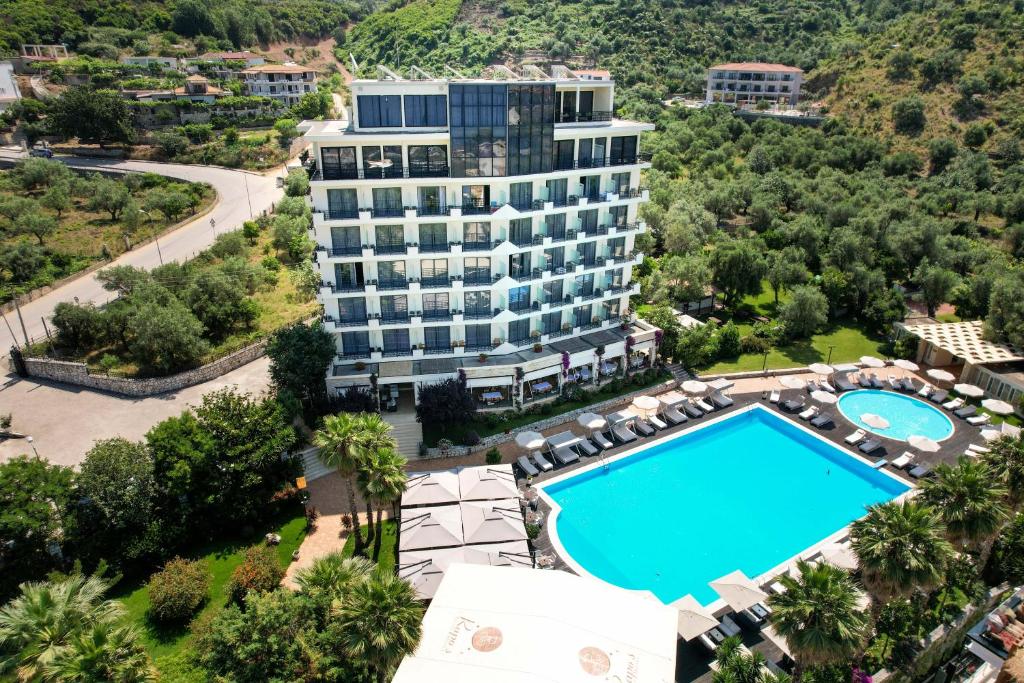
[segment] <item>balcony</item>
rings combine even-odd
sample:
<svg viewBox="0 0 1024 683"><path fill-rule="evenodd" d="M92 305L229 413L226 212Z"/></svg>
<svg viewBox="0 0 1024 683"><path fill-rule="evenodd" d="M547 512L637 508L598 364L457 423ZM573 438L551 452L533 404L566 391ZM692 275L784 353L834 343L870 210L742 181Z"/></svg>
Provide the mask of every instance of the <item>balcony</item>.
<svg viewBox="0 0 1024 683"><path fill-rule="evenodd" d="M321 288L329 288L332 293L352 293L365 291L365 284L361 283L345 283L333 284L323 283Z"/></svg>
<svg viewBox="0 0 1024 683"><path fill-rule="evenodd" d="M572 332L572 328L567 329L561 329L551 332L545 333L550 341L552 340L570 335Z"/></svg>
<svg viewBox="0 0 1024 683"><path fill-rule="evenodd" d="M360 349L350 351L346 351L339 354L339 358L343 360L350 360L369 359L371 355L370 348Z"/></svg>
<svg viewBox="0 0 1024 683"><path fill-rule="evenodd" d="M448 274L434 276L422 277L420 281L421 288L425 289L438 288L445 288L450 286L451 282Z"/></svg>
<svg viewBox="0 0 1024 683"><path fill-rule="evenodd" d="M589 301L595 300L603 296L603 292L599 289L596 289L591 292L582 294L579 294L584 302Z"/></svg>
<svg viewBox="0 0 1024 683"><path fill-rule="evenodd" d="M360 180L414 178L450 177L450 169L447 164L442 165L413 163L408 166L393 166L386 168L361 169L357 168L326 168L317 170L311 179L315 181L324 180Z"/></svg>
<svg viewBox="0 0 1024 683"><path fill-rule="evenodd" d="M490 251L496 244L489 241L468 241L463 243L463 252Z"/></svg>
<svg viewBox="0 0 1024 683"><path fill-rule="evenodd" d="M382 278L377 281L377 287L378 291L399 290L408 289L409 281L407 278Z"/></svg>
<svg viewBox="0 0 1024 683"><path fill-rule="evenodd" d="M380 323L384 325L401 324L409 324L411 317L408 312L404 314L392 313L388 313L386 314L380 314Z"/></svg>
<svg viewBox="0 0 1024 683"><path fill-rule="evenodd" d="M514 274L510 276L518 282L526 282L538 279L540 278L542 272L540 268L535 268L526 273Z"/></svg>
<svg viewBox="0 0 1024 683"><path fill-rule="evenodd" d="M383 357L398 357L407 356L411 354L411 349L403 348L398 349L394 349L384 348L382 353Z"/></svg>
<svg viewBox="0 0 1024 683"><path fill-rule="evenodd" d="M404 217L405 213L405 209L404 205L398 204L379 204L369 208L365 208L360 210L369 212L372 218Z"/></svg>
<svg viewBox="0 0 1024 683"><path fill-rule="evenodd" d="M471 202L464 202L461 207L462 213L464 215L476 215L491 214L491 208L489 203L482 201L473 201Z"/></svg>
<svg viewBox="0 0 1024 683"><path fill-rule="evenodd" d="M442 309L434 310L429 309L423 311L422 318L424 322L431 321L452 321L453 315L451 311Z"/></svg>
<svg viewBox="0 0 1024 683"><path fill-rule="evenodd" d="M426 355L451 355L454 353L454 349L450 346L428 346L423 349L423 353Z"/></svg>
<svg viewBox="0 0 1024 683"><path fill-rule="evenodd" d="M407 244L378 244L373 247L375 255L400 255L407 254L409 245Z"/></svg>
<svg viewBox="0 0 1024 683"><path fill-rule="evenodd" d="M510 304L508 310L520 316L527 315L533 312L539 312L540 308L539 302L523 302L521 303Z"/></svg>
<svg viewBox="0 0 1024 683"><path fill-rule="evenodd" d="M444 203L430 203L428 204L419 205L415 208L417 217L440 216L446 216L449 212L449 207Z"/></svg>
<svg viewBox="0 0 1024 683"><path fill-rule="evenodd" d="M330 256L334 257L351 256L362 256L362 248L359 244L354 246L332 247L327 250Z"/></svg>
<svg viewBox="0 0 1024 683"><path fill-rule="evenodd" d="M451 243L433 243L427 244L421 243L419 246L419 250L421 254L434 253L447 253L451 251Z"/></svg>
<svg viewBox="0 0 1024 683"><path fill-rule="evenodd" d="M582 261L582 266L584 270L592 269L602 267L605 265L605 259L589 259Z"/></svg>
<svg viewBox="0 0 1024 683"><path fill-rule="evenodd" d="M354 208L344 208L328 209L325 211L321 212L326 220L335 220L358 219L358 208L352 207Z"/></svg>
<svg viewBox="0 0 1024 683"><path fill-rule="evenodd" d="M496 308L492 310L482 309L467 309L464 314L464 320L487 320L491 319L501 312L501 308Z"/></svg>
<svg viewBox="0 0 1024 683"><path fill-rule="evenodd" d="M611 121L613 112L609 110L595 110L587 112L565 112L559 113L556 119L556 123L580 123L607 122Z"/></svg>

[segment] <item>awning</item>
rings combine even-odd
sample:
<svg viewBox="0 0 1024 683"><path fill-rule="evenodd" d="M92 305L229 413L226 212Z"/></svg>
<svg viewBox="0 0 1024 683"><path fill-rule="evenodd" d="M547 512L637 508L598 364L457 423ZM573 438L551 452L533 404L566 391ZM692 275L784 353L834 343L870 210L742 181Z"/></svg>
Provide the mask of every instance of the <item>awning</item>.
<svg viewBox="0 0 1024 683"><path fill-rule="evenodd" d="M434 505L459 502L460 498L460 489L458 475L453 471L439 471L435 472L411 473L408 478L405 491L400 502L403 507L425 505Z"/></svg>
<svg viewBox="0 0 1024 683"><path fill-rule="evenodd" d="M622 410L610 414L606 416L609 424L614 425L625 421L635 419L637 414L627 411L629 410Z"/></svg>
<svg viewBox="0 0 1024 683"><path fill-rule="evenodd" d="M518 499L463 502L460 505L465 544L498 543L512 541L525 541L527 537L522 514Z"/></svg>
<svg viewBox="0 0 1024 683"><path fill-rule="evenodd" d="M711 389L720 391L728 389L734 387L734 382L731 381L725 378L718 378L707 383L707 386Z"/></svg>
<svg viewBox="0 0 1024 683"><path fill-rule="evenodd" d="M463 521L460 505L445 505L404 510L401 518L400 535L400 551L409 550L457 546L463 544Z"/></svg>
<svg viewBox="0 0 1024 683"><path fill-rule="evenodd" d="M511 464L465 467L459 470L458 476L462 501L483 500L495 500L517 498L519 494Z"/></svg>
<svg viewBox="0 0 1024 683"><path fill-rule="evenodd" d="M482 546L468 546L412 551L400 554L397 570L398 575L412 584L419 598L425 600L433 597L445 573L452 564L457 563L497 566L519 566L532 568L533 562L526 540Z"/></svg>

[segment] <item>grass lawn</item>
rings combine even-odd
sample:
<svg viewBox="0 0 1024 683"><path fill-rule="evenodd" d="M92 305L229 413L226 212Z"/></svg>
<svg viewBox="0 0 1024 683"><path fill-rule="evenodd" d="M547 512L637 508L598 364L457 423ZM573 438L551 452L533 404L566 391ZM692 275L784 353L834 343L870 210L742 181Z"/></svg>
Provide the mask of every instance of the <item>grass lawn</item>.
<svg viewBox="0 0 1024 683"><path fill-rule="evenodd" d="M377 563L383 571L392 571L395 565L398 525L394 520L383 520L384 530L381 547ZM347 539L342 552L344 556L351 557L355 547L355 535L350 535ZM364 540L368 531L368 526L364 525L361 527ZM372 560L373 544L367 550L367 554Z"/></svg>
<svg viewBox="0 0 1024 683"><path fill-rule="evenodd" d="M306 534L306 521L302 505L296 504L260 530L253 538L224 540L205 545L183 555L187 557L205 559L212 575L210 598L195 618L217 612L226 605L228 585L233 570L242 562L245 550L255 542L260 542L264 534L271 531L280 534L282 540L277 549L281 567L288 567L292 554L300 545ZM191 634L189 625L171 628L161 626L149 620L146 613L149 607L148 590L145 581L141 580L123 587L113 596L122 602L127 612L127 619L140 630L143 645L162 675L161 679L165 681L192 680L184 674L190 668L186 656Z"/></svg>
<svg viewBox="0 0 1024 683"><path fill-rule="evenodd" d="M492 426L480 419L481 415L477 415L477 420L455 425L423 424L424 443L429 447L434 447L440 438L447 438L455 444L461 444L468 433L473 430L481 438L506 431L514 430L537 421L559 415L628 393L659 384L668 378L668 374L656 376L652 381L639 385L631 384L616 391L611 391L611 386L607 381L599 391L585 394L583 400L551 405L551 411L547 413L531 412L514 413L512 409L506 411L508 418Z"/></svg>

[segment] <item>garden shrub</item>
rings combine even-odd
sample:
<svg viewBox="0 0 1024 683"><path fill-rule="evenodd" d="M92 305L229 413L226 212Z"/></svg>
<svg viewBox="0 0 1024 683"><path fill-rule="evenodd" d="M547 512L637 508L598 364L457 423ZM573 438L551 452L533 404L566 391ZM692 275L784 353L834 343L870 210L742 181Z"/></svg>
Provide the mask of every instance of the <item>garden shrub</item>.
<svg viewBox="0 0 1024 683"><path fill-rule="evenodd" d="M485 462L489 465L493 465L500 464L502 459L500 451L495 447L490 448L485 455Z"/></svg>
<svg viewBox="0 0 1024 683"><path fill-rule="evenodd" d="M465 433L463 440L463 445L471 447L476 445L480 443L480 437L478 433L474 430L470 430Z"/></svg>
<svg viewBox="0 0 1024 683"><path fill-rule="evenodd" d="M536 539L539 535L541 530L540 526L536 524L526 524L525 526L528 538L532 541Z"/></svg>
<svg viewBox="0 0 1024 683"><path fill-rule="evenodd" d="M179 557L168 561L162 570L152 575L148 585L148 592L150 604L149 613L155 620L163 622L175 622L184 621L191 617L207 598L210 586L210 574L206 563L201 560L190 561Z"/></svg>
<svg viewBox="0 0 1024 683"><path fill-rule="evenodd" d="M743 336L740 340L740 352L746 354L762 354L770 349L772 345L768 339L751 334Z"/></svg>
<svg viewBox="0 0 1024 683"><path fill-rule="evenodd" d="M284 571L281 567L277 557L277 552L272 546L259 545L248 548L242 563L236 568L232 574L229 586L229 601L241 604L249 592L267 592L277 588L284 576Z"/></svg>
<svg viewBox="0 0 1024 683"><path fill-rule="evenodd" d="M718 333L718 347L719 355L723 357L730 358L738 356L740 352L740 333L738 328L734 323L730 321L721 328Z"/></svg>

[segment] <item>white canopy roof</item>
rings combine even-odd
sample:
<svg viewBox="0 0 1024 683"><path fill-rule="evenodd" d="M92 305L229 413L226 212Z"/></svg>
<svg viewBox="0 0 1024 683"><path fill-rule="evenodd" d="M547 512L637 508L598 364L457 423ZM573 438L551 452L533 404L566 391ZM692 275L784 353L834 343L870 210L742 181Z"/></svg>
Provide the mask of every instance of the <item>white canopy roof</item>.
<svg viewBox="0 0 1024 683"><path fill-rule="evenodd" d="M821 551L823 559L828 563L844 569L855 570L858 565L857 557L849 543L834 543L825 546Z"/></svg>
<svg viewBox="0 0 1024 683"><path fill-rule="evenodd" d="M634 683L669 683L674 680L678 610L592 579L561 572L455 563L449 567L423 620L421 641L415 653L404 659L392 683L421 683L425 681L444 681L448 683L592 683L610 680L628 680Z"/></svg>
<svg viewBox="0 0 1024 683"><path fill-rule="evenodd" d="M719 391L731 388L734 386L734 382L728 379L724 378L718 378L707 383L708 387L713 390L719 390Z"/></svg>
<svg viewBox="0 0 1024 683"><path fill-rule="evenodd" d="M849 363L842 364L837 364L832 366L833 371L837 373L848 373L856 371L860 369L857 365Z"/></svg>
<svg viewBox="0 0 1024 683"><path fill-rule="evenodd" d="M511 464L462 467L458 472L461 500L494 500L516 498L519 494Z"/></svg>
<svg viewBox="0 0 1024 683"><path fill-rule="evenodd" d="M972 364L999 362L1008 362L1024 360L1024 352L1012 345L990 341L984 338L983 323L981 320L938 324L905 325L906 331L953 355L963 359Z"/></svg>
<svg viewBox="0 0 1024 683"><path fill-rule="evenodd" d="M627 410L624 410L609 414L605 417L610 425L614 425L628 420L635 419L636 414Z"/></svg>
<svg viewBox="0 0 1024 683"><path fill-rule="evenodd" d="M505 500L479 501L460 503L464 538L466 544L493 543L526 540L526 532L522 513L517 499L507 499Z"/></svg>
<svg viewBox="0 0 1024 683"><path fill-rule="evenodd" d="M445 505L406 510L402 513L400 533L400 551L408 550L457 546L463 544L463 523L460 505Z"/></svg>
<svg viewBox="0 0 1024 683"><path fill-rule="evenodd" d="M666 405L675 405L687 399L683 395L676 391L672 391L662 394L658 397L661 402Z"/></svg>
<svg viewBox="0 0 1024 683"><path fill-rule="evenodd" d="M763 591L748 577L741 570L737 570L710 582L710 586L722 597L729 606L738 611L749 608L767 598L767 594Z"/></svg>
<svg viewBox="0 0 1024 683"><path fill-rule="evenodd" d="M452 564L457 563L503 566L524 566L532 568L533 563L527 543L523 541L484 545L411 551L401 554L397 571L398 575L412 584L420 599L432 599L445 573Z"/></svg>
<svg viewBox="0 0 1024 683"><path fill-rule="evenodd" d="M410 474L401 503L403 507L422 505L434 505L459 502L460 498L459 478L454 470L416 473Z"/></svg>
<svg viewBox="0 0 1024 683"><path fill-rule="evenodd" d="M690 593L670 604L678 610L677 631L680 637L688 641L708 631L717 626L719 622L709 610L698 602Z"/></svg>
<svg viewBox="0 0 1024 683"><path fill-rule="evenodd" d="M809 364L808 369L809 371L815 374L822 375L827 375L832 374L833 370L831 366L820 362Z"/></svg>
<svg viewBox="0 0 1024 683"><path fill-rule="evenodd" d="M566 430L557 434L547 437L547 443L553 448L557 448L563 446L570 446L582 440L579 437L570 431Z"/></svg>

